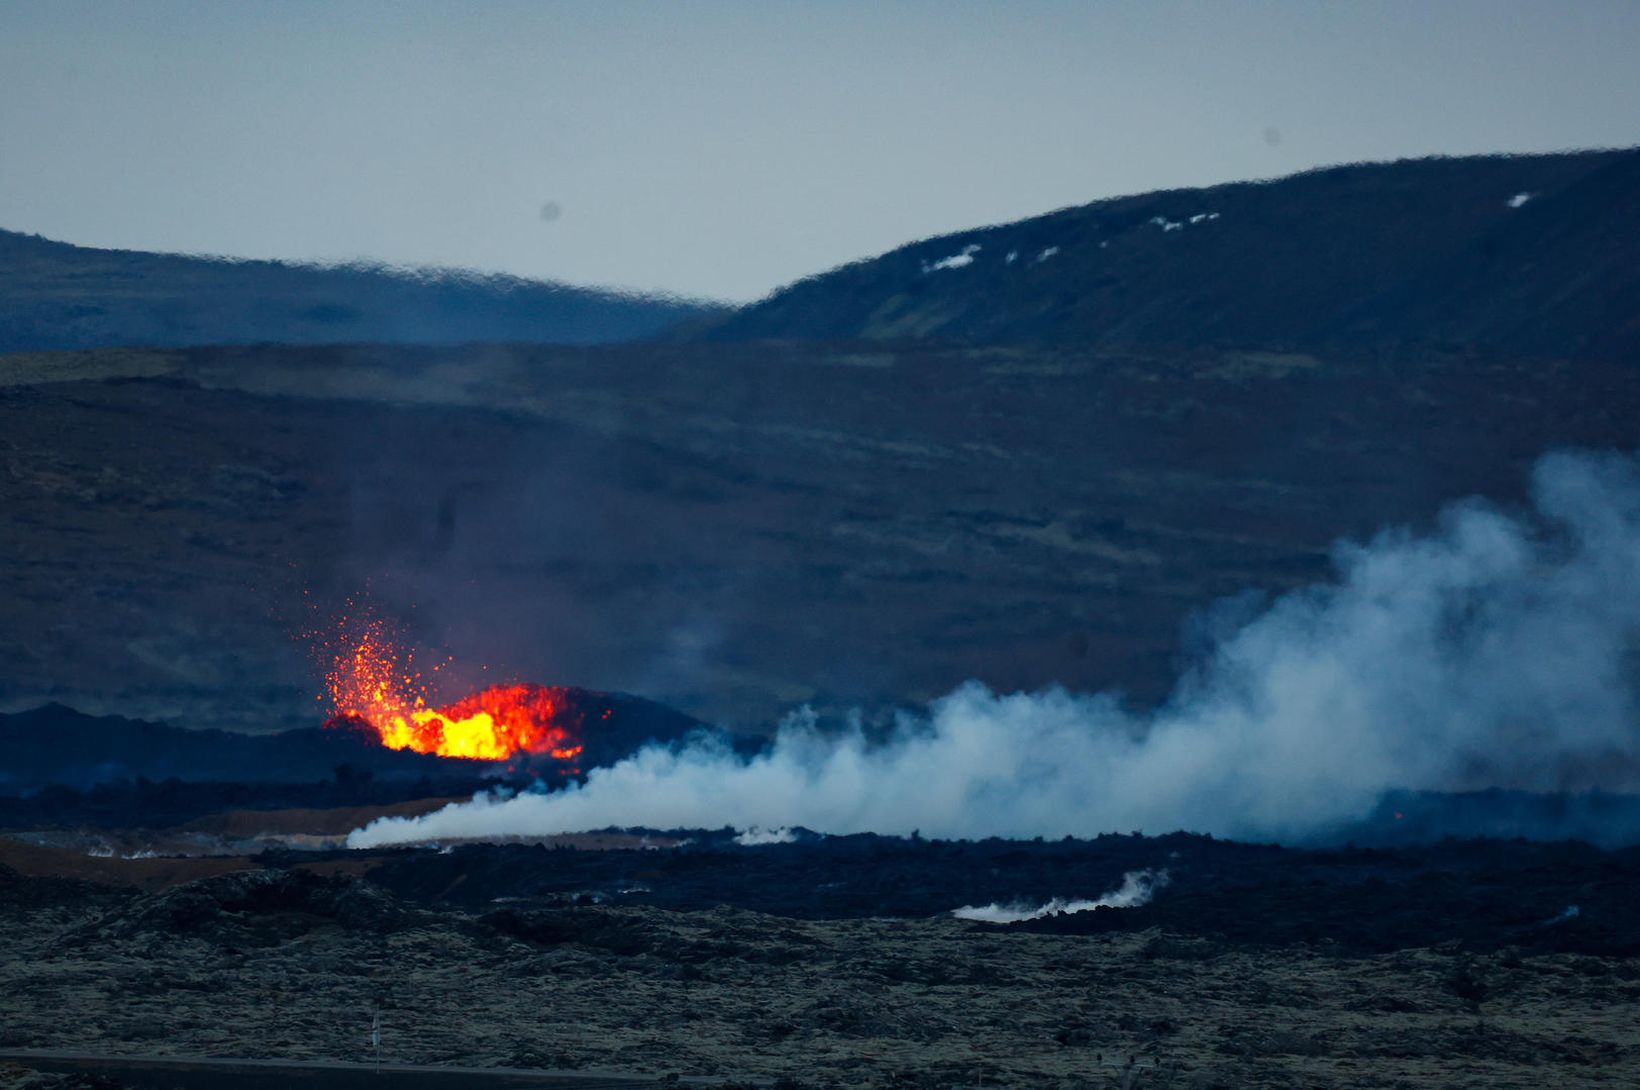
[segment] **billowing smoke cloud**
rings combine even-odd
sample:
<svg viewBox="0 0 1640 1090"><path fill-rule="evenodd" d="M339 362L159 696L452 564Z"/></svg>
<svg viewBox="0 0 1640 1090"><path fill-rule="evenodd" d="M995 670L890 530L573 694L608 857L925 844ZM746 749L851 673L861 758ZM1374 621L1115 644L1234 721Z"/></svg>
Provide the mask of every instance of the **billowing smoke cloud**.
<svg viewBox="0 0 1640 1090"><path fill-rule="evenodd" d="M900 722L887 741L869 741L861 729L824 733L805 711L790 716L767 751L748 759L709 739L673 749L650 747L564 791L461 803L421 818L380 820L350 837L355 846L504 834L539 835L612 826L778 828L798 825L825 832L921 833L947 838L1052 836L1184 829L1245 838L1303 839L1364 817L1387 789L1463 791L1492 786L1529 790L1634 789L1640 782L1635 690L1640 634L1640 462L1618 456L1550 455L1538 464L1532 482L1533 511L1511 514L1475 500L1451 506L1426 537L1390 530L1368 544L1339 546L1335 582L1291 594L1212 646L1163 707L1139 716L1112 697L1052 691L1004 695L970 683Z"/></svg>
<svg viewBox="0 0 1640 1090"><path fill-rule="evenodd" d="M1101 908L1133 908L1148 904L1157 890L1166 886L1171 879L1167 871L1142 870L1125 873L1121 885L1116 889L1105 893L1095 900L1066 900L1057 898L1034 908L1022 905L1006 906L996 903L978 907L966 906L953 910L952 915L960 919L982 922L1004 924L1088 911Z"/></svg>

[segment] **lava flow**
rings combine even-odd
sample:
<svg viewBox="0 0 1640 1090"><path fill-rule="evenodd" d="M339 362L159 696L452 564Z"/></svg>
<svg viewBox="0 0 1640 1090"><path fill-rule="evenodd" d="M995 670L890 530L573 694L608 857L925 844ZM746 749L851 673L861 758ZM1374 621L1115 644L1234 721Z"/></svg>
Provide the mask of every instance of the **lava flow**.
<svg viewBox="0 0 1640 1090"><path fill-rule="evenodd" d="M401 652L383 624L371 620L331 651L325 682L336 713L330 724L355 723L374 731L384 746L448 757L496 761L540 754L565 763L570 774L583 749L576 727L578 719L566 705L567 689L530 684L497 685L481 690L443 707L431 707L424 696L421 676L413 670L413 655Z"/></svg>

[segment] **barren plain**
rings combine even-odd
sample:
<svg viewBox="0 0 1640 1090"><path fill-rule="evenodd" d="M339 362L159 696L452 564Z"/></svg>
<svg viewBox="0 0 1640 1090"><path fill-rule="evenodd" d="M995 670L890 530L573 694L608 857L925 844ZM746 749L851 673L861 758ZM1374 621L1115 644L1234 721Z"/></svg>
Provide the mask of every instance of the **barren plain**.
<svg viewBox="0 0 1640 1090"><path fill-rule="evenodd" d="M1634 861L1578 849L1562 880L1596 898L1579 921L1502 926L1496 876L1505 874L1524 891L1516 919L1531 919L1566 891L1527 888L1552 849L1513 857L1505 844L1490 851L1511 870L1480 873L1461 854L1443 869L1453 884L1469 881L1477 907L1470 935L1451 907L1455 885L1420 909L1419 869L1440 861L1373 853L1304 857L1192 838L1178 842L1178 909L1104 909L1029 925L994 926L936 913L776 913L713 903L711 889L745 903L770 903L804 882L868 890L927 864L995 889L1080 874L1094 857L1159 856L1167 842L1128 837L1077 845L919 845L869 840L850 857L796 844L745 850L467 848L441 889L416 897L388 891L415 875L439 886L427 852L295 854L252 860L195 860L197 878L138 859L99 870L100 884L0 869L0 913L7 953L0 961L0 1050L11 1050L13 1085L26 1085L20 1049L108 1054L354 1061L703 1078L708 1084L834 1087L1448 1087L1633 1086L1640 1077L1640 960L1633 955L1632 923L1600 893L1623 890ZM1277 889L1289 918L1355 919L1317 941L1261 941L1258 906ZM560 889L495 898L523 860ZM1252 876L1212 898L1212 858ZM1239 936L1211 930L1212 913L1247 915ZM688 908L644 904L660 889L676 889ZM1427 943L1396 947L1428 910ZM924 902L956 895L928 889Z"/></svg>

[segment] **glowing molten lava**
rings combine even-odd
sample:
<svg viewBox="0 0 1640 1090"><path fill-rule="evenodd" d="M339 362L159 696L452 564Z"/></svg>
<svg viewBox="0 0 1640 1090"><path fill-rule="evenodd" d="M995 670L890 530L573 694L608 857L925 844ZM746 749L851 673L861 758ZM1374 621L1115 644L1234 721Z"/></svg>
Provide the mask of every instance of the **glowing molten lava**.
<svg viewBox="0 0 1640 1090"><path fill-rule="evenodd" d="M558 720L560 704L554 689L531 683L488 687L440 709L426 708L419 697L406 709L368 711L350 709L342 713L366 722L376 730L384 746L452 757L500 761L524 754L545 754L561 761L575 761L583 747Z"/></svg>
<svg viewBox="0 0 1640 1090"><path fill-rule="evenodd" d="M531 684L498 685L486 688L444 707L431 708L422 693L422 677L412 669L413 655L401 652L383 624L367 620L332 652L325 682L339 721L353 721L372 729L384 746L449 757L482 760L505 760L528 755L544 755L567 764L570 773L583 748L576 730L579 718L566 708L566 690Z"/></svg>

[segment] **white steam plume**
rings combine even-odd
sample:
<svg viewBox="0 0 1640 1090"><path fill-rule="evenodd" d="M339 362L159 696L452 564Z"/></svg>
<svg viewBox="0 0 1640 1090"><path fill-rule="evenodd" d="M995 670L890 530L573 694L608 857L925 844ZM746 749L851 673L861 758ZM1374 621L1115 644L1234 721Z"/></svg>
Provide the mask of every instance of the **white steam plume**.
<svg viewBox="0 0 1640 1090"><path fill-rule="evenodd" d="M952 915L960 919L989 923L1006 924L1065 914L1073 914L1100 908L1134 908L1148 904L1158 890L1170 882L1168 871L1141 870L1124 873L1121 887L1105 893L1095 900L1065 900L1056 898L1036 908L1020 905L1005 906L995 903L980 907L966 906L953 910Z"/></svg>
<svg viewBox="0 0 1640 1090"><path fill-rule="evenodd" d="M1162 708L1143 716L1126 712L1114 697L1063 692L1001 695L971 682L932 704L924 716L903 716L888 741L870 744L859 729L825 735L806 711L789 716L768 750L748 759L713 741L647 748L565 790L458 804L419 818L378 820L348 838L358 847L444 838L550 834L615 826L775 828L801 826L824 832L922 833L947 838L1051 836L1182 829L1248 838L1300 839L1365 815L1385 790L1635 788L1640 782L1635 690L1640 643L1640 463L1626 456L1550 455L1533 472L1534 512L1512 516L1476 500L1449 507L1430 536L1388 531L1366 545L1339 546L1335 583L1290 594L1216 645Z"/></svg>
<svg viewBox="0 0 1640 1090"><path fill-rule="evenodd" d="M734 839L735 843L742 846L767 846L793 843L797 838L795 831L789 828L762 829L754 827L740 832Z"/></svg>

